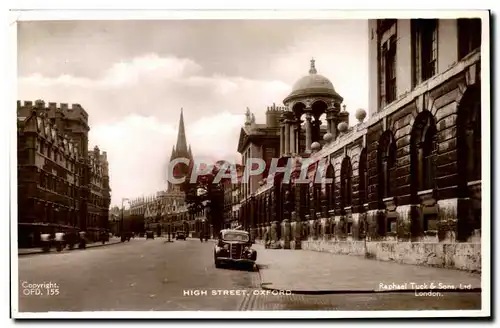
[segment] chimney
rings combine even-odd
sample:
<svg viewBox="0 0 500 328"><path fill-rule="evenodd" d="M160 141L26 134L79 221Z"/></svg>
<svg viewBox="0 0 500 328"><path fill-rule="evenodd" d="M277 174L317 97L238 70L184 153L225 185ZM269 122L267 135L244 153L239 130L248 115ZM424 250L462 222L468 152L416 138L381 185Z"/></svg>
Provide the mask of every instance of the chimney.
<svg viewBox="0 0 500 328"><path fill-rule="evenodd" d="M267 127L269 127L274 128L279 126L279 119L281 114L283 110L283 107L277 106L276 106L274 102L273 105L268 107L266 113L266 123Z"/></svg>

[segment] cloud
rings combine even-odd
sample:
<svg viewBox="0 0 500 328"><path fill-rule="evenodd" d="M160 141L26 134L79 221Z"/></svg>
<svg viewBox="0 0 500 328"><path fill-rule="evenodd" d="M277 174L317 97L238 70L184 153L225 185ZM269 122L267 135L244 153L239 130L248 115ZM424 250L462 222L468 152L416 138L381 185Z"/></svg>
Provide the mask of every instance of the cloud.
<svg viewBox="0 0 500 328"><path fill-rule="evenodd" d="M111 124L96 124L91 131L89 141L90 149L97 143L102 151L106 151L109 163L112 194L112 204L120 204L121 197L136 197L142 195L148 195L166 188L164 171L177 137L177 126L162 122L154 117L146 117L133 114ZM198 120L186 126L187 139L192 141L192 151L195 157L210 163L219 159L236 160L236 145L243 116L222 112Z"/></svg>
<svg viewBox="0 0 500 328"><path fill-rule="evenodd" d="M265 108L273 103L279 105L291 89L290 83L286 83L278 79L260 80L222 74L206 74L202 66L191 59L172 56L161 57L156 54L147 54L130 60L116 62L102 72L101 76L95 79L64 74L52 78L35 73L18 79L19 100L43 99L48 102L80 103L89 114L91 147L96 144L109 155L110 169L113 204L119 204L121 197L131 197L152 193L165 188L164 169L176 140L180 108L184 109L187 140L195 157L214 161L222 159L239 162L239 156L236 151L240 129L244 121L244 113L247 106L255 114L257 122L265 122ZM285 70L292 65L291 58L273 62L274 67ZM276 72L270 72L269 77L284 76ZM307 53L300 53L306 62Z"/></svg>
<svg viewBox="0 0 500 328"><path fill-rule="evenodd" d="M89 113L91 123L118 120L125 115L133 113L144 116L152 115L162 120L172 119L172 112L176 113L182 107L195 117L200 117L207 113L225 110L235 114L242 114L247 106L255 111L262 110L277 99L283 99L291 86L278 80L254 80L241 77L227 76L222 74L204 75L204 70L199 64L188 58L160 57L155 54L148 54L131 60L117 62L103 72L100 78L92 79L64 74L56 77L47 77L38 73L18 78L20 99L33 99L42 98L47 101L57 102L80 103Z"/></svg>

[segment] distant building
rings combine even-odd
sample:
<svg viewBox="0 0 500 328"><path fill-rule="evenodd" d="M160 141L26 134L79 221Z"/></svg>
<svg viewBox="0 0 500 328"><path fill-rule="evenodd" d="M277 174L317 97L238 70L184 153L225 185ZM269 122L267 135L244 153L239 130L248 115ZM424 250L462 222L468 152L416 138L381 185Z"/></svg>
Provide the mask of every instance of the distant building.
<svg viewBox="0 0 500 328"><path fill-rule="evenodd" d="M106 152L101 153L97 147L90 155L88 148L88 114L80 105L74 104L70 107L66 104L49 103L47 107L44 102L40 100L34 104L30 101L17 101L18 173L18 203L19 247L38 245L40 232L44 231L50 233L56 230L75 228L89 232L89 238L97 237L100 232L108 229L108 221L110 200L109 171Z"/></svg>
<svg viewBox="0 0 500 328"><path fill-rule="evenodd" d="M266 113L266 123L256 123L254 114L247 108L245 122L240 132L237 151L242 155L242 163L244 170L248 170L247 166L250 158L263 159L266 163L266 167L262 174L248 177L243 176L244 183L240 184L241 214L244 217L253 217L252 206L247 204L253 203L253 195L262 183L262 179L267 176L269 166L273 158L277 158L281 156L280 132L282 128L280 123L282 116L287 108L273 104L273 106L268 107ZM249 221L244 221L245 228L249 230L251 224Z"/></svg>
<svg viewBox="0 0 500 328"><path fill-rule="evenodd" d="M118 235L120 231L121 213L121 209L117 206L115 206L109 209L109 217L108 224L110 231L113 235Z"/></svg>
<svg viewBox="0 0 500 328"><path fill-rule="evenodd" d="M174 184L169 181L166 190L156 192L156 194L152 196L141 197L129 200L131 215L138 215L144 217L144 229L153 231L160 235L168 231L169 227L173 231L183 229L189 231L191 226L194 231L194 221L190 220L185 202L185 193L180 184ZM187 142L182 108L181 110L176 144L172 148L169 163L180 158L186 158L190 161L194 160L191 149ZM181 163L173 167L173 177L178 179L189 174L189 165L185 165ZM169 173L166 166L165 168L165 178Z"/></svg>
<svg viewBox="0 0 500 328"><path fill-rule="evenodd" d="M242 179L244 171L243 165L235 164L233 169L236 169L236 174L235 179L224 179L222 182L223 186L224 198L224 204L223 208L224 214L224 221L222 225L223 228L229 228L236 225L239 219L239 214L240 192Z"/></svg>

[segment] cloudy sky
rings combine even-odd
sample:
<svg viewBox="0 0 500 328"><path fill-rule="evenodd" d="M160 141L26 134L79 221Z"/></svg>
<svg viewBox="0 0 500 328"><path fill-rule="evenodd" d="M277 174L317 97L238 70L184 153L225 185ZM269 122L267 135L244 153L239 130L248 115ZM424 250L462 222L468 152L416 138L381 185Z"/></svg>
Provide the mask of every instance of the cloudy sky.
<svg viewBox="0 0 500 328"><path fill-rule="evenodd" d="M264 122L266 107L273 103L280 104L290 91L293 83L308 72L311 57L315 58L317 71L331 80L338 93L343 96L348 111L352 113L358 108L368 108L368 34L367 21L355 20L280 20L270 21L248 20L179 20L175 21L55 21L20 22L18 30L18 100L42 99L49 102L80 103L89 114L91 130L89 148L96 144L109 155L112 194L112 204L119 204L122 197L134 197L151 194L165 188L163 169L175 141L181 106L184 110L187 138L196 157L240 161L236 149L240 128L244 121L244 113L247 107L255 114L257 123Z"/></svg>

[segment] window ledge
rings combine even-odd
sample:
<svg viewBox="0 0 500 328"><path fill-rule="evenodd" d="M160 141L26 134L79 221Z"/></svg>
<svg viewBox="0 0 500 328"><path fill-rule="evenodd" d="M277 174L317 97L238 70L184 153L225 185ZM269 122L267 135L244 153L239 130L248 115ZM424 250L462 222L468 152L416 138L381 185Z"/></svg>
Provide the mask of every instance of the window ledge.
<svg viewBox="0 0 500 328"><path fill-rule="evenodd" d="M418 191L417 194L419 196L425 196L433 193L433 189L428 189L426 190Z"/></svg>
<svg viewBox="0 0 500 328"><path fill-rule="evenodd" d="M467 184L467 186L474 186L481 185L482 180L477 180L475 181L469 181Z"/></svg>
<svg viewBox="0 0 500 328"><path fill-rule="evenodd" d="M387 210L392 211L396 209L397 204L396 197L387 197L382 200L385 205Z"/></svg>

